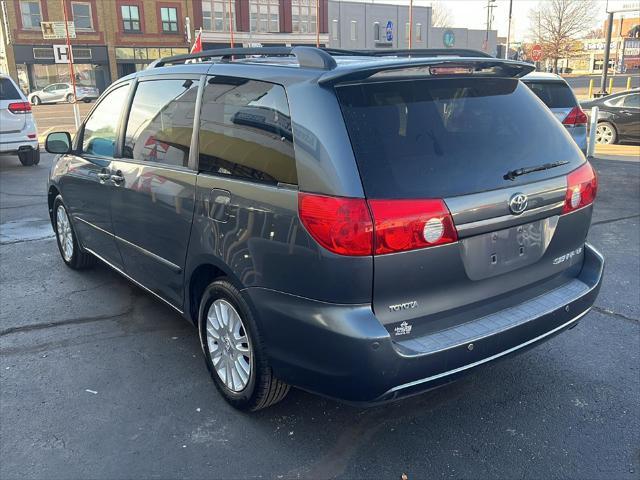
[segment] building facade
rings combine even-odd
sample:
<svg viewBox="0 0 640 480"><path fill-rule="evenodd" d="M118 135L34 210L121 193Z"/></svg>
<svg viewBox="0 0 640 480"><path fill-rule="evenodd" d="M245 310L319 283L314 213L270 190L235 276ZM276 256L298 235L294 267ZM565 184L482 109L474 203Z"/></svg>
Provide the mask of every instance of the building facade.
<svg viewBox="0 0 640 480"><path fill-rule="evenodd" d="M66 39L44 40L41 22L64 22L63 4L66 9L68 21L73 22L76 37L71 40L75 69L75 78L78 83L97 87L101 92L115 79L142 68L157 57L188 52L189 46L185 18L193 14L193 0L158 1L154 0L0 0L4 68L20 85L26 93L53 83L69 82L71 77L66 57Z"/></svg>

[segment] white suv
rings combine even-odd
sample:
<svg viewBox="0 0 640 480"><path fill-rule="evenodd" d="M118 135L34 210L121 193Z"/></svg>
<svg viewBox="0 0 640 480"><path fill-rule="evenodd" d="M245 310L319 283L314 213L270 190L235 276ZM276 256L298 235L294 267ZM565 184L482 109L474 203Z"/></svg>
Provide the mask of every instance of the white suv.
<svg viewBox="0 0 640 480"><path fill-rule="evenodd" d="M36 125L32 115L31 106L27 99L20 89L10 77L5 75L0 75L0 154L10 154L17 153L20 161L24 166L37 165L40 159L40 155Z"/></svg>

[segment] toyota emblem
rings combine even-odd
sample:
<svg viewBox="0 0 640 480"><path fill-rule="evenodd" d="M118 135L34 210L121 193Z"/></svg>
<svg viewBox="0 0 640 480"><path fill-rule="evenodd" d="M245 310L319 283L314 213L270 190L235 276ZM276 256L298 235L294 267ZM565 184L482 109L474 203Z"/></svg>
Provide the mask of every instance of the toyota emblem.
<svg viewBox="0 0 640 480"><path fill-rule="evenodd" d="M528 202L528 198L525 194L521 193L516 193L509 199L509 207L511 212L515 215L520 215L526 210Z"/></svg>

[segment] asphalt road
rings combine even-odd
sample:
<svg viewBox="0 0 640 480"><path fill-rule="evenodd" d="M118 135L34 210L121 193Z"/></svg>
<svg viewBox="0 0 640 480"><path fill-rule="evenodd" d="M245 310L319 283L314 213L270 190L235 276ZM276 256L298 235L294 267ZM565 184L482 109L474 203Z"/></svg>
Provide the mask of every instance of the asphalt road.
<svg viewBox="0 0 640 480"><path fill-rule="evenodd" d="M609 78L613 78L614 82L613 85L615 91L626 89L627 80L629 76L631 79L631 88L640 88L640 74L636 73L632 74L622 74L608 75L607 86L608 87ZM572 77L566 77L567 82L575 89L588 89L590 80L594 80L594 90L600 86L601 74L595 75L584 75Z"/></svg>
<svg viewBox="0 0 640 480"><path fill-rule="evenodd" d="M67 269L60 258L47 220L45 181L52 157L45 154L39 167L22 168L15 158L0 158L0 479L236 478L374 478L399 479L404 472L411 480L429 478L570 478L637 479L640 474L640 191L640 163L595 160L601 187L589 238L607 258L606 278L595 308L574 328L525 353L473 372L462 380L426 394L386 406L363 410L295 390L277 406L254 414L238 414L220 398L208 377L194 329L175 313L104 266L80 273Z"/></svg>

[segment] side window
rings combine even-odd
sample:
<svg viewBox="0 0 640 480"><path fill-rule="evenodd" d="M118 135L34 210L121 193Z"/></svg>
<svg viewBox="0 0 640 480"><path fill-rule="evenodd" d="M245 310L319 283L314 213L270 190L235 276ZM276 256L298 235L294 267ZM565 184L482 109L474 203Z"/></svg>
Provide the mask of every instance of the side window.
<svg viewBox="0 0 640 480"><path fill-rule="evenodd" d="M199 138L199 170L207 172L260 182L275 184L280 183L297 184L297 180L290 115L285 91L282 86L264 82L237 78L217 76L210 79L205 88L202 103Z"/></svg>
<svg viewBox="0 0 640 480"><path fill-rule="evenodd" d="M623 101L622 104L623 107L640 108L640 94L631 94L626 96L625 96Z"/></svg>
<svg viewBox="0 0 640 480"><path fill-rule="evenodd" d="M82 151L88 154L109 157L113 157L116 141L116 134L121 113L124 108L127 97L128 85L123 85L110 92L107 96L102 99L86 122L84 127L82 143Z"/></svg>
<svg viewBox="0 0 640 480"><path fill-rule="evenodd" d="M191 80L152 80L139 83L137 87L127 123L123 156L132 159L178 166L187 166L194 121L195 105L198 89L198 82Z"/></svg>

